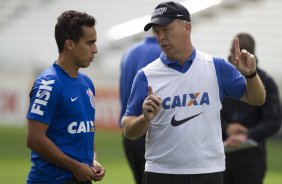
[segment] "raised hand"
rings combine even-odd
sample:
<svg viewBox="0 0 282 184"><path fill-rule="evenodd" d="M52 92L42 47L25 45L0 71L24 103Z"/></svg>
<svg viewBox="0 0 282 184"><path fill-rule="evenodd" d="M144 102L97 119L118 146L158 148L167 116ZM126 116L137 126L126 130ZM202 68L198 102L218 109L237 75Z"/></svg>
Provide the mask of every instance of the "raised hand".
<svg viewBox="0 0 282 184"><path fill-rule="evenodd" d="M235 57L235 63L234 63L236 67L241 73L242 75L247 76L255 72L256 70L256 59L254 55L252 54L251 54L245 50L243 50L241 51L239 43L239 39L237 37L234 39Z"/></svg>
<svg viewBox="0 0 282 184"><path fill-rule="evenodd" d="M146 120L151 121L156 115L159 111L160 111L162 102L160 97L153 95L153 91L151 86L148 86L148 97L144 100L142 108L144 116Z"/></svg>

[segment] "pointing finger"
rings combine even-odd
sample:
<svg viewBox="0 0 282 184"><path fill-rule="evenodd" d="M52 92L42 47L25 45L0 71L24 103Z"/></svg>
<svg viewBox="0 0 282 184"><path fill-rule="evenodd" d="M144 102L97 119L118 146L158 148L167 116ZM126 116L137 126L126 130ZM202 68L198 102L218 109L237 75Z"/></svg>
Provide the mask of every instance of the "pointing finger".
<svg viewBox="0 0 282 184"><path fill-rule="evenodd" d="M148 95L153 95L153 91L151 86L149 84L148 89Z"/></svg>
<svg viewBox="0 0 282 184"><path fill-rule="evenodd" d="M153 95L153 91L151 86L149 84L148 89L148 96ZM151 113L153 111L151 109L147 110L147 111Z"/></svg>
<svg viewBox="0 0 282 184"><path fill-rule="evenodd" d="M234 39L234 43L235 55L236 57L240 57L240 53L241 51L239 43L239 40L236 36Z"/></svg>

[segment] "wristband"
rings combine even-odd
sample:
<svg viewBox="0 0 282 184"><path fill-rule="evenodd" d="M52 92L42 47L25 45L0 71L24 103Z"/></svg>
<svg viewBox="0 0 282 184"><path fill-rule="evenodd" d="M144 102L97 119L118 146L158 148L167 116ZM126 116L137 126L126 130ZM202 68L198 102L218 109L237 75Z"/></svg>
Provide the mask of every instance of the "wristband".
<svg viewBox="0 0 282 184"><path fill-rule="evenodd" d="M257 71L254 71L254 72L248 75L244 75L245 78L250 79L254 78L257 74Z"/></svg>

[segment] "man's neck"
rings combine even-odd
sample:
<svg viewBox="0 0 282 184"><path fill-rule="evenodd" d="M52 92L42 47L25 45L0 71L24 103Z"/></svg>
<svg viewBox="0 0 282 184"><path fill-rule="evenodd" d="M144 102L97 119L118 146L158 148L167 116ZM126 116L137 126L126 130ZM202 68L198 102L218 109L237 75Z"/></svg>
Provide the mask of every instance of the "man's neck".
<svg viewBox="0 0 282 184"><path fill-rule="evenodd" d="M75 78L77 77L79 68L73 64L72 59L68 57L67 57L63 54L59 54L59 56L57 62L57 63L71 78Z"/></svg>

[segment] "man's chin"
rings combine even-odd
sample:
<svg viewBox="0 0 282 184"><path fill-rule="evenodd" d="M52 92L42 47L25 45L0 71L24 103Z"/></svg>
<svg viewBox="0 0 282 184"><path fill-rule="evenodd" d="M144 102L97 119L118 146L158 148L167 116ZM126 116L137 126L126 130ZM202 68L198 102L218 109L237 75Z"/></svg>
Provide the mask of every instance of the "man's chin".
<svg viewBox="0 0 282 184"><path fill-rule="evenodd" d="M90 63L87 64L87 63L84 64L79 67L82 68L86 68L90 66Z"/></svg>

